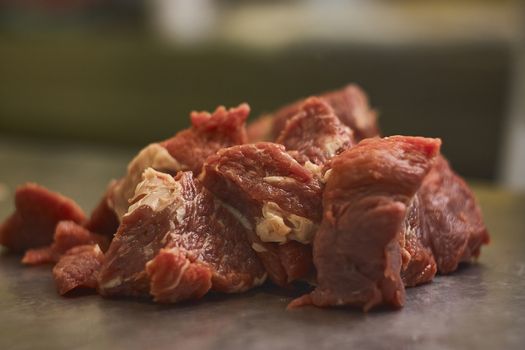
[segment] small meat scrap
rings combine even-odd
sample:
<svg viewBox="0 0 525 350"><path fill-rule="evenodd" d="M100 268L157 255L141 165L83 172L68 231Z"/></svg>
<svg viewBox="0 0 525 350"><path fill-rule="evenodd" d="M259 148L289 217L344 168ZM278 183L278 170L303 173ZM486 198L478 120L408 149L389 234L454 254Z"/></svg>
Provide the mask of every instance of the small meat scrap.
<svg viewBox="0 0 525 350"><path fill-rule="evenodd" d="M0 244L8 248L10 251L20 253L28 249L45 246L51 244L57 223L64 220L70 220L76 223L81 223L85 221L85 215L81 208L72 200L33 183L29 183L18 188L15 194L15 211L0 227Z"/></svg>
<svg viewBox="0 0 525 350"><path fill-rule="evenodd" d="M408 207L432 165L434 159L439 152L440 140L417 137L396 136L381 139L375 138L365 140L332 160L332 170L328 178L323 196L323 221L313 243L313 257L317 272L317 287L313 292L293 301L290 307L312 304L318 306L335 306L350 305L363 307L365 311L377 305L384 304L399 308L404 304L405 292L401 276L402 261L401 248L399 242Z"/></svg>
<svg viewBox="0 0 525 350"><path fill-rule="evenodd" d="M330 105L343 124L347 125L353 131L356 141L371 137L378 136L379 132L376 112L370 108L367 95L361 88L354 84L350 84L342 89L325 93L319 96L323 100ZM301 100L282 108L273 114L274 118L274 123L272 131L273 139L277 138L285 127L288 120L298 113L305 100Z"/></svg>
<svg viewBox="0 0 525 350"><path fill-rule="evenodd" d="M54 242L49 246L41 248L29 249L25 254L21 262L28 265L35 265L49 263L56 263L65 252L76 246L92 244L97 244L104 252L109 245L109 240L107 236L97 234L90 231L78 224L72 221L60 221L56 227L54 235Z"/></svg>
<svg viewBox="0 0 525 350"><path fill-rule="evenodd" d="M227 210L193 177L192 172L179 172L175 178L167 174L148 169L144 173L142 182L138 185L128 211L123 217L122 222L108 250L99 279L99 290L102 295L111 296L123 295L134 296L146 296L151 294L158 302L173 302L201 296L211 289L222 292L233 293L245 291L264 282L266 274L256 254L251 249L244 226Z"/></svg>
<svg viewBox="0 0 525 350"><path fill-rule="evenodd" d="M174 158L183 166L182 170L189 170L193 171L195 175L198 175L206 158L222 148L247 143L247 136L245 126L246 120L250 112L250 108L248 104L244 103L235 108L227 109L223 106L219 106L213 113L203 112L191 112L191 128L181 131L172 138L161 143Z"/></svg>
<svg viewBox="0 0 525 350"><path fill-rule="evenodd" d="M95 244L91 245L85 245L77 246L69 250L62 256L53 269L53 275L59 294L63 295L75 289L79 288L96 289L98 285L97 280L99 271L103 261L104 256L98 245Z"/></svg>
<svg viewBox="0 0 525 350"><path fill-rule="evenodd" d="M335 114L331 106L318 97L311 97L304 102L296 114L287 121L286 125L278 138L275 142L285 146L286 150L289 152L303 165L307 162L320 166L324 165L326 161L345 150L351 147L354 143L352 130L340 122L339 118Z"/></svg>
<svg viewBox="0 0 525 350"><path fill-rule="evenodd" d="M176 247L169 249L161 249L158 255L146 264L146 269L150 282L150 292L156 302L167 303L175 303L181 301L193 299L201 299L212 287L212 269L207 265L199 262L185 251Z"/></svg>
<svg viewBox="0 0 525 350"><path fill-rule="evenodd" d="M305 245L311 243L321 218L321 197L322 187L320 182L311 171L302 166L286 152L284 146L278 144L261 142L222 149L206 161L200 178L205 186L227 205L235 209L255 234L250 235L253 247L259 254L272 280L279 285L286 285L290 280L279 258L279 250L295 248L297 257L309 257L303 251L307 248L296 245L286 248L279 248L278 244L285 244L291 241L299 242ZM303 263L310 265L310 260Z"/></svg>
<svg viewBox="0 0 525 350"><path fill-rule="evenodd" d="M450 167L446 159L441 156L437 160L434 166L424 181L420 191L421 203L424 210L425 231L429 238L431 248L436 261L439 273L447 274L456 270L460 262L467 262L479 256L482 245L488 243L490 238L482 217L481 211L470 188Z"/></svg>

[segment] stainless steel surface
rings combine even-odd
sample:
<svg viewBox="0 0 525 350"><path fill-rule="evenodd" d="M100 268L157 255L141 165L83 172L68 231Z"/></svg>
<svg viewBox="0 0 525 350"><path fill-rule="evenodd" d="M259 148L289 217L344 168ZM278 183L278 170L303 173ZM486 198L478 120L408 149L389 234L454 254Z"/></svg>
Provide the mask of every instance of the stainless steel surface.
<svg viewBox="0 0 525 350"><path fill-rule="evenodd" d="M114 348L137 349L155 348L162 349L363 349L413 348L436 349L524 349L525 343L525 196L505 192L477 185L476 190L494 241L483 250L479 263L464 267L451 276L437 277L433 283L408 290L406 306L399 311L379 310L366 314L354 309L325 309L307 308L291 311L284 310L292 296L286 292L267 287L241 295L212 295L197 303L172 306L156 305L148 301L131 299L111 300L87 294L64 298L56 294L49 267L27 268L18 264L19 257L6 254L0 255L0 349L97 349ZM58 147L30 149L8 147L0 142L0 162L17 165L1 169L0 180L7 195L0 199L0 220L11 210L11 195L14 184L32 179L76 197L86 208L93 205L107 178L114 175L125 163L124 154L107 152L91 153L84 150Z"/></svg>

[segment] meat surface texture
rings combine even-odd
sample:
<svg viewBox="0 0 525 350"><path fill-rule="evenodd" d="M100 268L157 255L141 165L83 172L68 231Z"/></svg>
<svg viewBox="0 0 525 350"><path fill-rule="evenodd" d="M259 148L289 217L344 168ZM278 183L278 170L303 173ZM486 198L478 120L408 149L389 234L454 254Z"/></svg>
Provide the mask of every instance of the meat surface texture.
<svg viewBox="0 0 525 350"><path fill-rule="evenodd" d="M436 261L439 273L445 274L455 271L460 262L467 262L479 256L481 245L489 243L489 234L484 224L481 211L472 192L466 183L457 175L452 170L444 157L439 157L431 171L424 181L420 191L421 203L424 211L425 229L429 238L429 243Z"/></svg>
<svg viewBox="0 0 525 350"><path fill-rule="evenodd" d="M159 302L175 302L189 298L200 297L210 289L222 292L231 293L245 291L265 281L266 273L248 241L246 229L194 178L191 172L180 172L175 179L169 175L149 169L144 172L143 180L137 187L132 203L121 224L107 252L99 280L99 290L101 294L109 296L121 295L142 296L152 295Z"/></svg>
<svg viewBox="0 0 525 350"><path fill-rule="evenodd" d="M359 141L365 138L377 136L380 133L377 125L377 116L375 111L371 109L368 103L368 98L363 90L356 85L351 84L341 89L325 93L319 96L323 100L331 106L341 122L351 128L354 133L355 139ZM280 109L273 114L274 118L274 122L272 130L273 139L277 138L285 127L288 120L296 114L304 103L303 99Z"/></svg>
<svg viewBox="0 0 525 350"><path fill-rule="evenodd" d="M191 121L192 127L180 132L170 139L163 142L162 146L166 148L170 155L178 161L181 165L183 170L189 170L193 171L195 175L199 174L202 166L206 158L222 148L247 143L247 137L245 123L250 111L248 104L242 104L235 108L227 109L222 106L218 107L213 113L203 112L191 112Z"/></svg>
<svg viewBox="0 0 525 350"><path fill-rule="evenodd" d="M381 139L367 139L333 159L331 173L328 178L323 197L323 221L314 241L313 255L317 273L317 288L311 293L291 302L290 307L294 307L309 304L320 306L338 306L349 305L358 306L366 310L381 304L400 307L404 304L405 293L401 275L402 259L399 241L408 206L431 167L434 159L439 151L440 141L436 139L397 136Z"/></svg>
<svg viewBox="0 0 525 350"><path fill-rule="evenodd" d="M287 121L286 125L278 138L275 142L285 146L286 150L292 154L302 165L308 162L320 166L324 165L327 161L336 155L349 148L355 143L353 140L353 133L350 128L341 123L330 105L319 98L315 97L311 97L305 101L296 114Z"/></svg>
<svg viewBox="0 0 525 350"><path fill-rule="evenodd" d="M75 289L79 288L96 289L98 284L97 281L98 275L104 256L98 245L83 245L75 247L67 251L60 259L53 269L53 276L59 293L63 295Z"/></svg>
<svg viewBox="0 0 525 350"><path fill-rule="evenodd" d="M109 245L109 238L106 236L93 233L80 225L72 221L62 221L57 224L54 235L54 241L50 246L39 248L31 249L26 252L21 262L28 265L35 265L47 263L56 263L65 252L76 246L92 244L97 244L104 252Z"/></svg>
<svg viewBox="0 0 525 350"><path fill-rule="evenodd" d="M81 208L72 200L61 195L50 191L43 187L32 183L29 183L18 188L15 194L15 211L0 227L0 244L8 248L10 251L20 253L28 249L45 246L51 244L57 223L64 220L70 220L76 223L81 223L85 221L85 215Z"/></svg>
<svg viewBox="0 0 525 350"><path fill-rule="evenodd" d="M405 286L410 287L429 282L433 279L437 271L437 266L430 246L429 239L424 223L424 213L419 195L415 195L407 210L406 216L402 228L401 242L403 263L401 275Z"/></svg>
<svg viewBox="0 0 525 350"><path fill-rule="evenodd" d="M296 244L284 248L287 242L294 241L307 245L311 242L321 218L321 197L322 187L320 182L311 171L302 166L286 152L282 145L271 143L257 143L222 149L206 161L200 178L205 186L226 204L235 209L251 229L250 239L254 248L262 259L272 281L280 285L286 285L291 279L279 258L280 253L304 258L303 264L310 266L311 262L306 260L309 256L305 250L310 249Z"/></svg>

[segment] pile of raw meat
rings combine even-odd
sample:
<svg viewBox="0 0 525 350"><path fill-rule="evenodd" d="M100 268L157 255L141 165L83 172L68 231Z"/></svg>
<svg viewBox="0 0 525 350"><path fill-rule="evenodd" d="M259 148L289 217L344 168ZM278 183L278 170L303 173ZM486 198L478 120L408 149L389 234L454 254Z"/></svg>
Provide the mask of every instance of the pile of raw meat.
<svg viewBox="0 0 525 350"><path fill-rule="evenodd" d="M379 137L376 114L369 106L366 95L354 84L343 89L298 101L244 127L251 108L246 104L230 109L219 107L212 113L191 112L191 127L164 141L148 145L132 159L123 177L110 183L99 204L89 217L71 200L35 184L27 184L18 188L15 198L16 211L0 226L0 243L13 252L24 253L22 263L30 265L54 263L53 273L59 293L64 294L78 288L92 288L105 297L131 296L151 298L161 304L201 298L209 292L240 293L268 282L288 288L307 283L312 291L292 301L290 307L307 305L326 306L352 305L368 310L380 304L399 308L405 303L405 288L430 282L437 273L448 274L457 269L458 265L478 257L482 245L489 243L489 236L472 192L461 178L453 172L440 152L440 139L403 136Z"/></svg>

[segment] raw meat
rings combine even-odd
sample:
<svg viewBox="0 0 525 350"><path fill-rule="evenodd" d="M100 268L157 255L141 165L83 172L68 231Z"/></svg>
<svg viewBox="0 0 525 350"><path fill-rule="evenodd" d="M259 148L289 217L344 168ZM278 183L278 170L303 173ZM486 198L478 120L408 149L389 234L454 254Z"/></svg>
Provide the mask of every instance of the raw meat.
<svg viewBox="0 0 525 350"><path fill-rule="evenodd" d="M376 112L369 107L368 99L363 90L356 85L351 84L341 89L325 93L318 96L331 106L342 123L350 127L354 133L355 139L359 141L365 138L377 136L379 133ZM296 115L304 101L304 99L282 108L273 114L274 118L274 123L272 131L273 139L277 138L284 128L288 119Z"/></svg>
<svg viewBox="0 0 525 350"><path fill-rule="evenodd" d="M98 245L85 245L77 246L67 251L60 259L53 269L53 274L58 291L62 295L63 295L74 289L81 288L96 289L98 284L97 279L98 275L104 256Z"/></svg>
<svg viewBox="0 0 525 350"><path fill-rule="evenodd" d="M258 118L254 121L249 124L246 129L248 141L248 143L252 143L264 141L272 141L272 131L274 120L272 116L268 115L264 116Z"/></svg>
<svg viewBox="0 0 525 350"><path fill-rule="evenodd" d="M267 276L256 255L252 250L248 241L246 229L194 178L191 172L180 172L175 179L169 175L149 169L144 172L143 181L138 185L129 210L124 217L107 253L101 273L99 290L102 295L128 295L145 296L151 293L156 300L164 302L177 301L190 297L199 297L209 289L227 293L242 292L262 283ZM204 287L195 289L196 285L209 287L204 292Z"/></svg>
<svg viewBox="0 0 525 350"><path fill-rule="evenodd" d="M220 105L213 113L203 112L191 112L191 119L192 127L180 132L172 138L163 142L162 146L166 148L171 156L175 158L182 166L182 170L192 170L196 176L199 174L203 163L207 157L213 154L222 148L247 143L247 136L245 126L245 122L250 112L250 108L248 104L242 104L235 108L227 109Z"/></svg>
<svg viewBox="0 0 525 350"><path fill-rule="evenodd" d="M443 274L447 274L456 270L459 263L468 261L479 256L481 245L489 243L489 234L484 224L481 212L472 192L464 181L452 171L445 157L439 157L431 171L424 181L420 193L422 205L424 209L425 225L431 248L437 264L438 271Z"/></svg>
<svg viewBox="0 0 525 350"><path fill-rule="evenodd" d="M400 308L404 303L405 292L400 273L402 261L400 245L400 235L409 205L431 167L434 159L439 151L440 141L436 139L397 136L381 139L367 139L332 160L332 167L323 196L323 221L314 241L314 263L317 270L317 288L311 293L291 302L290 307L312 304L319 306L337 306L348 305L361 306L365 311L377 305L384 304Z"/></svg>
<svg viewBox="0 0 525 350"><path fill-rule="evenodd" d="M276 141L285 146L286 150L292 154L296 160L303 165L308 161L315 165L322 166L330 159L341 152L349 148L355 143L353 140L353 134L350 128L342 124L330 106L320 98L312 97L305 101L296 114L288 120L285 127Z"/></svg>
<svg viewBox="0 0 525 350"><path fill-rule="evenodd" d="M279 248L275 243L284 244L290 241L295 241L305 244L311 243L321 218L321 184L311 171L302 166L287 153L282 145L261 142L254 144L236 146L220 150L206 161L200 178L205 186L224 202L238 211L252 231L250 238L252 245L261 258L271 278L276 284L284 285L291 281L279 258L279 249L298 250L296 245L286 248ZM302 248L293 255L306 258ZM310 261L304 261L305 265L310 265Z"/></svg>
<svg viewBox="0 0 525 350"><path fill-rule="evenodd" d="M433 279L437 271L437 266L431 250L429 247L429 239L424 224L423 210L420 203L419 195L415 195L408 208L402 229L401 241L403 264L401 274L405 287L411 287L429 282Z"/></svg>
<svg viewBox="0 0 525 350"><path fill-rule="evenodd" d="M117 181L111 181L105 194L98 204L92 212L85 226L89 231L108 236L108 237L112 238L116 232L118 228L119 224L119 219L114 210L110 206L108 197L112 191L112 189L115 185Z"/></svg>
<svg viewBox="0 0 525 350"><path fill-rule="evenodd" d="M52 243L56 225L59 221L70 220L77 223L81 223L85 221L85 215L81 208L73 201L57 193L52 192L43 187L32 183L29 183L18 188L15 194L15 211L0 227L0 244L8 248L10 251L19 253L31 248L46 246Z"/></svg>
<svg viewBox="0 0 525 350"><path fill-rule="evenodd" d="M76 246L92 244L97 244L104 252L109 245L109 241L108 237L90 232L88 230L72 221L62 221L57 224L54 235L54 242L49 246L41 248L29 249L25 254L22 260L22 263L30 265L35 265L47 263L56 263L65 252Z"/></svg>

